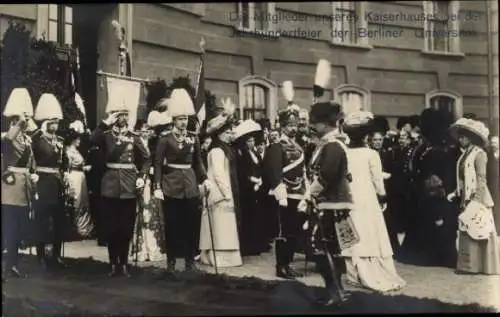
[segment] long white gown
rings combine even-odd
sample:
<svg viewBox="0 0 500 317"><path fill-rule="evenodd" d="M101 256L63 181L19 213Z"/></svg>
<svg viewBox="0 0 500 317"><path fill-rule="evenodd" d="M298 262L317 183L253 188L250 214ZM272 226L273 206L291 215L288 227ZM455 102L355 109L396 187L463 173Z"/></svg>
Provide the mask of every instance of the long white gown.
<svg viewBox="0 0 500 317"><path fill-rule="evenodd" d="M215 257L218 268L242 266L242 260L240 249L236 216L234 206L233 194L231 188L229 170L229 162L223 151L219 148L212 148L208 154L207 161L207 176L213 185L208 196L208 211L205 207L202 215L200 237L200 259L201 263L215 266L214 253L212 250L212 241L210 231L210 224L213 233L215 250ZM223 196L230 199L223 200Z"/></svg>
<svg viewBox="0 0 500 317"><path fill-rule="evenodd" d="M342 255L346 257L347 277L349 283L382 292L400 289L407 283L397 274L392 256L393 254L382 210L378 201L377 195L385 195L382 167L379 155L376 151L368 148L352 148L347 151L349 169L353 179L350 185L353 197L354 207L351 213L352 219L360 237L360 242L350 248L343 251Z"/></svg>

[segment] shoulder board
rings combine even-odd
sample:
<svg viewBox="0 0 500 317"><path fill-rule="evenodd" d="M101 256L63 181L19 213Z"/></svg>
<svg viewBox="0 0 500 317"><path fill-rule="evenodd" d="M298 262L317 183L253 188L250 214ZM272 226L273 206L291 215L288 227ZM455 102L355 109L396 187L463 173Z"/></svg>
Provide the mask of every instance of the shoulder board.
<svg viewBox="0 0 500 317"><path fill-rule="evenodd" d="M160 133L160 136L166 136L171 134L171 131L164 131Z"/></svg>

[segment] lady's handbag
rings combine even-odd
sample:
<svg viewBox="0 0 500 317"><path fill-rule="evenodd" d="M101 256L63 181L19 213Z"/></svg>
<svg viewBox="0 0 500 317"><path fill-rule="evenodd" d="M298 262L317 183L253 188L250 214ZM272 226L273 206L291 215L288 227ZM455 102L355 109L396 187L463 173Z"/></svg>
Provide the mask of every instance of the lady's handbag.
<svg viewBox="0 0 500 317"><path fill-rule="evenodd" d="M492 212L491 209L487 208L482 204L476 201L470 201L467 205L463 212L459 216L459 230L467 233L472 239L477 240L483 240L488 239L492 232L496 230Z"/></svg>

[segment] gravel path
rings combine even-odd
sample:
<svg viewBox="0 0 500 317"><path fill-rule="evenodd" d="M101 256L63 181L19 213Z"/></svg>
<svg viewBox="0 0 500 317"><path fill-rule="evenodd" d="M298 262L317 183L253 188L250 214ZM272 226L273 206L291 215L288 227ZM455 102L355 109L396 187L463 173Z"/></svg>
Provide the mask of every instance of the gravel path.
<svg viewBox="0 0 500 317"><path fill-rule="evenodd" d="M447 268L427 267L420 267L397 263L398 272L407 282L407 286L402 290L391 295L401 295L405 297L417 299L433 299L437 302L462 305L476 303L486 307L494 307L500 311L500 276L489 276L455 275L453 270ZM244 258L244 263L243 267L220 269L219 272L236 277L254 277L269 281L281 281L274 276L274 259L271 252L257 256ZM106 248L97 247L95 241L83 241L85 242L69 243L65 245L65 255L69 258L92 258L98 261L106 261L107 257ZM306 277L300 279L302 286L292 286L298 289L295 294L304 292L303 285L312 286L322 286L322 281L317 273L312 272L314 265L309 263L309 271ZM300 296L284 296L276 295L278 299L288 297L293 298L291 303L280 304L281 310L285 307L294 307L294 304L299 306ZM139 265L147 267L164 268L165 262L146 262ZM304 262L299 254L294 264L297 270L304 271ZM116 297L111 304L106 300L107 305L116 306L120 301L119 297L126 295L117 293L112 296ZM128 293L134 286L133 281L129 281L125 284ZM97 279L88 287L97 286L105 280ZM165 304L156 303L153 310L165 311L160 306ZM213 273L213 267L199 266L203 270ZM358 293L374 294L366 291L350 288ZM288 294L288 286L279 286ZM181 313L188 308L177 307ZM216 308L204 307L206 312ZM148 296L147 300L154 300L154 296ZM138 288L135 293L141 293ZM189 312L193 312L193 306Z"/></svg>

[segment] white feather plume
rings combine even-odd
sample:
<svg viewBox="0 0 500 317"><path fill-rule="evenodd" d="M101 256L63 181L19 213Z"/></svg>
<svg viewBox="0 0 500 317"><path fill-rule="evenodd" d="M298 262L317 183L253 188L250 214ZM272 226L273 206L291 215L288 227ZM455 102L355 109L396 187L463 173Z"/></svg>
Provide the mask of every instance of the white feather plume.
<svg viewBox="0 0 500 317"><path fill-rule="evenodd" d="M229 97L224 100L223 98L222 100L223 114L228 115L226 116L230 116L235 113L234 112L236 108L235 104L232 101Z"/></svg>
<svg viewBox="0 0 500 317"><path fill-rule="evenodd" d="M292 102L294 98L294 91L293 82L291 81L286 81L282 83L282 92L284 96L284 97L287 101L288 102Z"/></svg>
<svg viewBox="0 0 500 317"><path fill-rule="evenodd" d="M123 38L123 29L121 24L116 20L112 20L112 22L111 23L114 29L117 39L117 40L121 41Z"/></svg>
<svg viewBox="0 0 500 317"><path fill-rule="evenodd" d="M315 79L314 84L325 89L327 87L330 80L331 74L331 68L330 64L327 60L323 59L318 62L316 70Z"/></svg>

